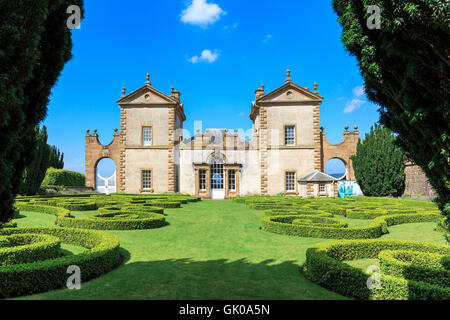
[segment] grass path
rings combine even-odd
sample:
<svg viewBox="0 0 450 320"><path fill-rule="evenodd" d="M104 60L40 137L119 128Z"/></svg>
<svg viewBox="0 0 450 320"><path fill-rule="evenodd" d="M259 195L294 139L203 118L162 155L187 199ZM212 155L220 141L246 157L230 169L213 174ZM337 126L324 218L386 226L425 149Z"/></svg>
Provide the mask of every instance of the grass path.
<svg viewBox="0 0 450 320"><path fill-rule="evenodd" d="M34 299L228 299L344 299L344 297L315 285L302 276L299 269L304 262L306 249L313 244L329 240L324 239L302 238L272 234L259 230L260 220L264 213L230 201L210 201L185 204L182 209L166 209L167 219L170 225L159 229L128 231L107 231L118 236L126 258L125 264L109 273L98 278L82 284L82 290L57 290L21 298ZM439 232L433 231L434 223L421 223L390 227L391 233L385 236L389 238L408 239L444 243L442 236ZM54 225L54 217L40 213L22 212L23 218L16 220L20 226ZM67 246L65 250L78 252L78 249Z"/></svg>

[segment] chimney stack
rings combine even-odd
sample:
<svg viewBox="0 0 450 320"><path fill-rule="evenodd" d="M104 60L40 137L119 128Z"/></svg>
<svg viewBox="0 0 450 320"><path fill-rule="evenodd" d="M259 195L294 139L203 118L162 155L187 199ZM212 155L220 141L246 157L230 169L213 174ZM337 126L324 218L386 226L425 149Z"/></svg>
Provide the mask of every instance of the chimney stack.
<svg viewBox="0 0 450 320"><path fill-rule="evenodd" d="M264 84L262 84L261 87L255 90L255 99L257 99L262 96L265 95L264 90Z"/></svg>

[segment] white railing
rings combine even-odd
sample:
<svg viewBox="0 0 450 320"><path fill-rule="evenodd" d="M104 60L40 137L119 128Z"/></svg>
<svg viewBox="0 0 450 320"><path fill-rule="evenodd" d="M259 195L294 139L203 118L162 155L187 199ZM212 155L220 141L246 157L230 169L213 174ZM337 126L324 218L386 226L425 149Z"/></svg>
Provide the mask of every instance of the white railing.
<svg viewBox="0 0 450 320"><path fill-rule="evenodd" d="M97 173L97 191L103 193L108 194L117 192L116 191L116 174L114 171L114 174L108 178L103 177Z"/></svg>

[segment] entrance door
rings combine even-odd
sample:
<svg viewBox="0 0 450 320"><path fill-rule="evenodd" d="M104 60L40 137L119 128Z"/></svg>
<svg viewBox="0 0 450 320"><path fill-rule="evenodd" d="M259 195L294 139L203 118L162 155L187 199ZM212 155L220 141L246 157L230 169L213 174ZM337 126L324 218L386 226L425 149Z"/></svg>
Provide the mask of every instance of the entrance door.
<svg viewBox="0 0 450 320"><path fill-rule="evenodd" d="M224 199L225 197L224 180L224 165L222 164L214 163L212 164L211 165L210 171L211 191L211 198L214 199Z"/></svg>

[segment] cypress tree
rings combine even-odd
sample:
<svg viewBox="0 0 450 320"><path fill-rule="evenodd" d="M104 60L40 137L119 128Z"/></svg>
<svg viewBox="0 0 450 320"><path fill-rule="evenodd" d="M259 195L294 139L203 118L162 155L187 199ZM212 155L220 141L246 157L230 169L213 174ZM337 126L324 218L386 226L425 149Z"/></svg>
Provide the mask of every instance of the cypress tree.
<svg viewBox="0 0 450 320"><path fill-rule="evenodd" d="M38 126L35 129L36 140L36 144L35 149L32 154L33 158L31 162L25 169L23 175L22 181L20 186L19 193L23 195L33 195L37 193L45 176L46 171L49 166L50 152L50 147L47 143L48 136L45 125L41 130Z"/></svg>
<svg viewBox="0 0 450 320"><path fill-rule="evenodd" d="M49 167L52 167L58 169L63 169L64 165L64 160L63 162L64 157L64 153L61 153L59 149L55 146L49 146L50 151L49 163Z"/></svg>
<svg viewBox="0 0 450 320"><path fill-rule="evenodd" d="M0 222L8 221L14 216L13 202L20 186L25 168L32 161L36 143L35 128L46 115L49 94L66 62L71 58L71 30L67 28L67 20L69 16L66 11L70 5L77 5L82 9L83 0L16 0L12 1L0 1L0 11L2 15L0 22L0 103L2 110L0 117Z"/></svg>
<svg viewBox="0 0 450 320"><path fill-rule="evenodd" d="M380 122L398 135L398 143L406 153L408 157L421 167L439 196L438 203L443 212L450 218L450 83L450 47L448 43L450 36L449 20L450 12L450 2L446 0L333 0L333 7L343 28L342 40L347 50L357 58L365 84L365 90L369 99L380 106ZM379 27L369 27L369 23L376 21L370 7L375 5L380 9L380 23Z"/></svg>
<svg viewBox="0 0 450 320"><path fill-rule="evenodd" d="M397 197L402 195L405 186L404 165L405 156L402 150L395 144L395 137L390 130L382 126L376 124L370 128L370 133L366 134L363 143L358 142L356 155L352 156L353 166L357 182L365 196L393 196Z"/></svg>

